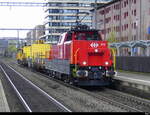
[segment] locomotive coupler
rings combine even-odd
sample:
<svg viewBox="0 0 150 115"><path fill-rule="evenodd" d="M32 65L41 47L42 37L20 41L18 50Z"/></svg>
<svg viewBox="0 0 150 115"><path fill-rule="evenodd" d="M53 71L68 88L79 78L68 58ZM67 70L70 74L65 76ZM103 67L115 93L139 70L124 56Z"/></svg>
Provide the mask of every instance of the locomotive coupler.
<svg viewBox="0 0 150 115"><path fill-rule="evenodd" d="M87 77L88 75L88 71L84 70L78 70L76 73L77 76L80 77Z"/></svg>
<svg viewBox="0 0 150 115"><path fill-rule="evenodd" d="M107 74L105 75L111 77L109 76L113 77L111 76L116 76L117 74L117 72L110 70L112 71L108 71L105 73Z"/></svg>

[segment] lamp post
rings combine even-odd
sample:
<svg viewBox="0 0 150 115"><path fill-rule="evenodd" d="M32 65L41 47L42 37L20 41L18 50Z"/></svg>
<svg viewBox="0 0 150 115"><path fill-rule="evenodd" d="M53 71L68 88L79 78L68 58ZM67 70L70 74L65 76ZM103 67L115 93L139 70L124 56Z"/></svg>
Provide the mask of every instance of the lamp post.
<svg viewBox="0 0 150 115"><path fill-rule="evenodd" d="M19 34L19 30L17 30L17 34L18 42L18 47L16 48L20 49L20 41Z"/></svg>
<svg viewBox="0 0 150 115"><path fill-rule="evenodd" d="M139 40L138 37L138 18L136 18L136 39Z"/></svg>
<svg viewBox="0 0 150 115"><path fill-rule="evenodd" d="M139 40L138 31L138 18L136 18L136 40L138 41ZM136 50L135 52L138 53L137 47L136 49L134 47L134 50Z"/></svg>

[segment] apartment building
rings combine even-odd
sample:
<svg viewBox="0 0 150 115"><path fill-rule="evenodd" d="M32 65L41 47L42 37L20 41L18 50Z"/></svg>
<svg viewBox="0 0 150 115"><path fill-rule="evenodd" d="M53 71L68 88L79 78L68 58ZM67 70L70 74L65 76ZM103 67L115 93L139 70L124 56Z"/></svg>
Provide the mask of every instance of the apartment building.
<svg viewBox="0 0 150 115"><path fill-rule="evenodd" d="M108 39L112 32L115 34L115 37L118 42L132 41L139 40L146 40L150 39L149 35L150 33L150 0L114 0L102 6L101 6L96 10L95 10L93 14L93 18L92 23L93 21L93 26L95 26L95 28L102 30L103 36L104 34L104 39Z"/></svg>
<svg viewBox="0 0 150 115"><path fill-rule="evenodd" d="M37 25L33 30L29 31L26 35L27 45L29 45L33 43L37 40L42 39L44 39L45 35L45 26L43 25Z"/></svg>
<svg viewBox="0 0 150 115"><path fill-rule="evenodd" d="M92 15L90 14L88 15L86 14L91 12L89 11L95 7L94 4L97 3L106 3L111 0L47 0L47 6L48 6L45 10L45 14L46 14L45 18L45 22L44 24L46 29L48 29L46 32L46 40L51 42L52 43L57 43L58 39L59 39L59 35L64 32L65 32L71 28L69 27L76 25L76 21L78 20L82 20L83 18L82 24L85 24L91 27L92 25Z"/></svg>

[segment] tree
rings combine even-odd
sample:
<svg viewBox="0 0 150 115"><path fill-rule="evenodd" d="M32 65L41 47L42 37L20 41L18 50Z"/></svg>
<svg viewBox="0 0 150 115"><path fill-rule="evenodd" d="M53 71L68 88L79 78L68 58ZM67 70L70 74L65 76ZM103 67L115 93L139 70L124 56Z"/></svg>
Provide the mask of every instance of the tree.
<svg viewBox="0 0 150 115"><path fill-rule="evenodd" d="M108 42L109 48L110 46L110 44L113 43L117 42L116 38L116 34L114 30L112 30L109 34L109 36L107 40ZM116 59L117 49L113 47L113 49L111 46L111 51L113 56L114 64L114 71L116 68Z"/></svg>
<svg viewBox="0 0 150 115"><path fill-rule="evenodd" d="M111 31L109 34L108 40L107 38L108 43L113 43L117 42L116 38L116 34L115 31Z"/></svg>
<svg viewBox="0 0 150 115"><path fill-rule="evenodd" d="M17 50L16 45L10 45L9 44L8 49L7 51L9 56L13 56L13 54L17 52Z"/></svg>
<svg viewBox="0 0 150 115"><path fill-rule="evenodd" d="M15 45L9 45L8 48L8 52L13 52L11 53L16 52L17 52L17 49Z"/></svg>

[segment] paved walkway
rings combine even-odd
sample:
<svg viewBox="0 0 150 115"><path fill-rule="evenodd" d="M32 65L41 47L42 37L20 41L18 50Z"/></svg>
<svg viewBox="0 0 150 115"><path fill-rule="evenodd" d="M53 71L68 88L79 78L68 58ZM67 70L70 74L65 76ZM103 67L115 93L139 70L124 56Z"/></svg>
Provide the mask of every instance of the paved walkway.
<svg viewBox="0 0 150 115"><path fill-rule="evenodd" d="M10 110L7 102L3 88L1 81L0 79L0 112L10 112Z"/></svg>
<svg viewBox="0 0 150 115"><path fill-rule="evenodd" d="M123 80L121 81L126 81L135 82L136 83L145 85L150 86L150 74L143 74L145 75L138 73L140 74L136 73L124 72L118 72L118 75L114 78L116 79Z"/></svg>

